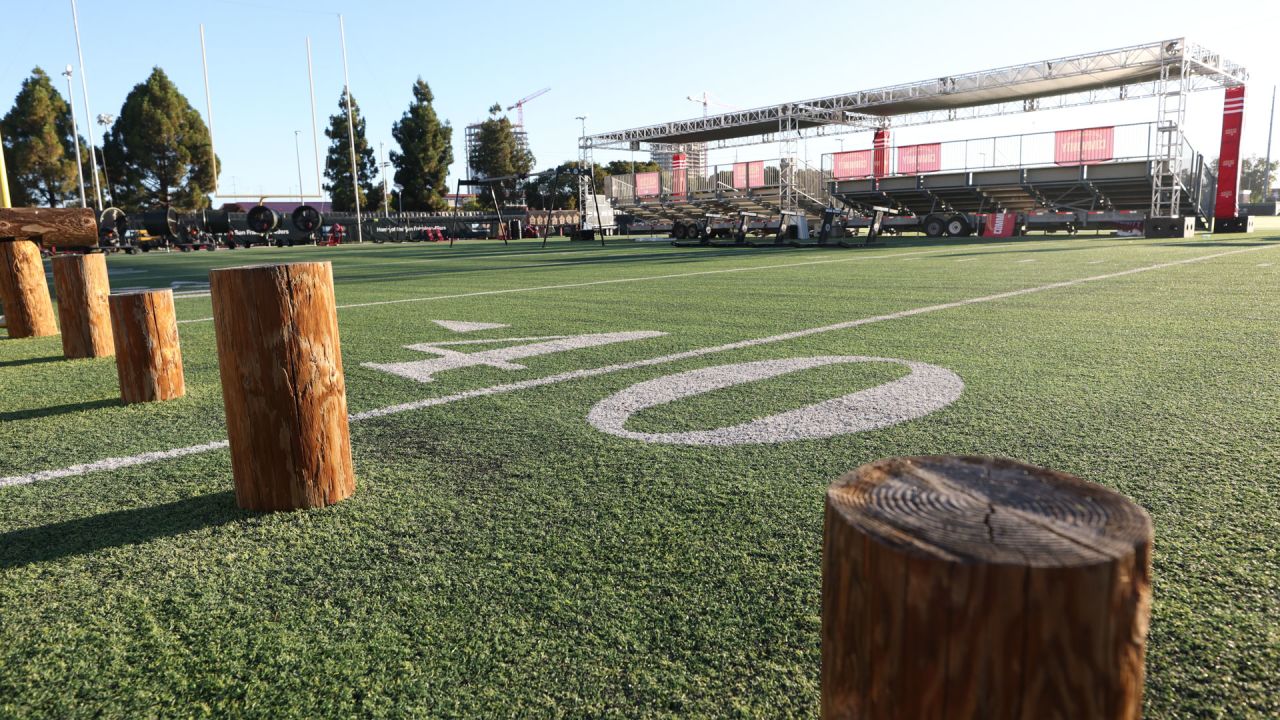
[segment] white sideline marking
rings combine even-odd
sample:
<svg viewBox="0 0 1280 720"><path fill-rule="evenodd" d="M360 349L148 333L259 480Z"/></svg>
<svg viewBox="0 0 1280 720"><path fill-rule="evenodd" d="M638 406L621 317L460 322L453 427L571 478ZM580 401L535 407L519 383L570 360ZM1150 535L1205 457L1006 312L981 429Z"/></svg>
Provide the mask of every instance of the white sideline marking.
<svg viewBox="0 0 1280 720"><path fill-rule="evenodd" d="M633 369L669 363L716 353L797 339L818 334L1004 299L1206 261L1212 259L1277 247L1280 245L1261 245L1151 265L946 303L938 304L765 337L734 342L635 361L561 373L545 377L487 387L370 410L350 415L351 421L356 422L422 409L478 397L489 396ZM0 487L30 484L42 480L68 477L138 465L225 448L229 442L223 440L210 443L141 454L124 458L113 458L62 468L0 478Z"/></svg>
<svg viewBox="0 0 1280 720"><path fill-rule="evenodd" d="M1026 259L1017 261L1015 261L1019 264L1036 262L1036 259Z"/></svg>
<svg viewBox="0 0 1280 720"><path fill-rule="evenodd" d="M1091 265L1098 264L1106 262L1106 260L1093 260L1095 261L1090 261L1085 264Z"/></svg>
<svg viewBox="0 0 1280 720"><path fill-rule="evenodd" d="M963 258L965 259L961 259L954 261L957 262L968 262L973 261L978 259L980 258Z"/></svg>
<svg viewBox="0 0 1280 720"><path fill-rule="evenodd" d="M1258 267L1268 267L1272 266L1272 263L1261 263L1256 266Z"/></svg>

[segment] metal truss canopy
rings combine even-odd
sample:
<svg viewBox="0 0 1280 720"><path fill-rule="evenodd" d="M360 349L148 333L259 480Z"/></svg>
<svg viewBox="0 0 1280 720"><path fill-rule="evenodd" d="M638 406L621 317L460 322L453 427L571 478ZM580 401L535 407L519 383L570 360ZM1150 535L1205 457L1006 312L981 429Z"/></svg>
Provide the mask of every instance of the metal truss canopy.
<svg viewBox="0 0 1280 720"><path fill-rule="evenodd" d="M1243 84L1248 79L1245 68L1185 39L1176 39L887 87L588 136L581 139L582 148L637 149L641 144L658 147L706 141L721 147L779 141L785 137L809 137L882 127L914 125L1156 96L1166 91L1168 80L1177 79L1188 91Z"/></svg>

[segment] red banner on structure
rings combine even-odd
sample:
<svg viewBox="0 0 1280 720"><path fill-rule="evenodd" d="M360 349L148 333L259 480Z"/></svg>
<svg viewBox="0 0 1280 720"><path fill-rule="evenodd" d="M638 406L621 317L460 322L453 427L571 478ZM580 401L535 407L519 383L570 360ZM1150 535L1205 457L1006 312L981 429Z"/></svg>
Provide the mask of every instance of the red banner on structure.
<svg viewBox="0 0 1280 720"><path fill-rule="evenodd" d="M984 221L981 232L981 236L992 237L1013 237L1017 223L1017 213L1006 212L1004 213L993 213L984 216Z"/></svg>
<svg viewBox="0 0 1280 720"><path fill-rule="evenodd" d="M878 129L874 131L873 142L873 174L877 177L882 177L888 175L890 171L889 129Z"/></svg>
<svg viewBox="0 0 1280 720"><path fill-rule="evenodd" d="M1062 131L1055 132L1055 163L1059 165L1087 165L1111 160L1114 156L1114 126Z"/></svg>
<svg viewBox="0 0 1280 720"><path fill-rule="evenodd" d="M932 172L938 172L941 168L941 143L934 143L899 147L897 151L897 173L902 174L912 174Z"/></svg>
<svg viewBox="0 0 1280 720"><path fill-rule="evenodd" d="M660 183L660 172L649 172L635 174L635 192L637 197L650 197L660 195L661 190Z"/></svg>
<svg viewBox="0 0 1280 720"><path fill-rule="evenodd" d="M835 179L846 179L867 177L872 175L873 150L858 150L833 154L833 175Z"/></svg>
<svg viewBox="0 0 1280 720"><path fill-rule="evenodd" d="M1235 218L1238 214L1239 159L1242 130L1245 86L1226 88L1225 94L1216 196L1214 213L1215 219Z"/></svg>
<svg viewBox="0 0 1280 720"><path fill-rule="evenodd" d="M748 187L752 188L761 187L765 184L764 177L764 162L761 161L747 163L747 179Z"/></svg>
<svg viewBox="0 0 1280 720"><path fill-rule="evenodd" d="M733 187L736 189L748 189L748 174L747 163L735 163L733 166Z"/></svg>

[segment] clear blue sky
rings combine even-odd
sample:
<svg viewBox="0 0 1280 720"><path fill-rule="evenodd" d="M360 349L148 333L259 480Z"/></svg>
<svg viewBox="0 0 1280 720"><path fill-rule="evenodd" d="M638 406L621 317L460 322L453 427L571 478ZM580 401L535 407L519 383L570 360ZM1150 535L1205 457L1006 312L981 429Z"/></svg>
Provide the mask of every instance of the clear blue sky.
<svg viewBox="0 0 1280 720"><path fill-rule="evenodd" d="M652 0L646 3L578 2L411 2L403 0L205 0L78 0L92 112L116 113L129 89L159 64L203 115L205 106L197 25L206 25L216 136L225 192L296 192L293 130L302 130L303 185L314 191L309 97L306 81L305 37L312 37L320 130L337 109L343 83L337 13L345 15L352 89L367 118L370 141L391 145L390 128L409 102L412 82L420 75L433 86L437 112L455 126L455 176L462 173L462 126L481 119L495 100L505 105L547 85L553 90L526 106L526 122L539 168L576 157L577 115L588 115L588 132L618 129L699 115L702 109L684 98L706 90L724 104L744 108L1186 35L1245 65L1252 71L1245 126L1245 153L1263 153L1271 88L1280 78L1280 2L1273 0L1214 3L1167 0L1148 2L1006 2L970 3L899 0L885 3L736 0ZM0 58L0 111L6 110L30 69L39 64L66 90L59 71L76 58L69 0L0 0L4 45ZM946 139L1154 119L1154 105L1136 102L1094 108L901 130L899 141ZM1188 132L1200 151L1216 156L1222 92L1196 94ZM829 139L800 149L814 163L836 143ZM737 150L741 159L777 157L775 146ZM871 145L865 133L846 138L846 149ZM77 76L76 108L84 113ZM630 157L600 154L597 161ZM731 149L712 159L733 159Z"/></svg>

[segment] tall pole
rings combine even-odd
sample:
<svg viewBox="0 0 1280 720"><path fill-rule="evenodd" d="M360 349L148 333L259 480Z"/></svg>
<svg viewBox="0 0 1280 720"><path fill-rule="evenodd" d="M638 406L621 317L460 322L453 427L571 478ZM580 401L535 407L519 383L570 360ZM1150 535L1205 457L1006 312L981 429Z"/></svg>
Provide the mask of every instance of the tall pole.
<svg viewBox="0 0 1280 720"><path fill-rule="evenodd" d="M103 209L103 204L101 188L98 179L98 171L96 159L96 155L93 150L94 140L92 132L93 122L93 115L91 114L87 89L87 80L81 47L81 42L78 24L78 14L76 0L71 0L71 4L79 65L81 75L82 93L90 152L92 178L92 184L95 193L97 210L101 213Z"/></svg>
<svg viewBox="0 0 1280 720"><path fill-rule="evenodd" d="M389 217L389 187L387 173L390 163L386 162L383 142L379 142L379 160L384 189L383 199L384 209L384 217Z"/></svg>
<svg viewBox="0 0 1280 720"><path fill-rule="evenodd" d="M347 109L347 117L351 163L353 191L356 211L356 220L357 242L362 244L362 225L361 206L359 194L357 157L354 136L354 123L345 38L345 29L343 16L339 13L340 34L344 69L345 97Z"/></svg>
<svg viewBox="0 0 1280 720"><path fill-rule="evenodd" d="M1276 86L1273 85L1273 91L1269 121L1268 138L1267 143L1266 156L1263 169L1264 174L1263 183L1263 197L1264 201L1271 201L1271 156L1272 140L1275 120Z"/></svg>
<svg viewBox="0 0 1280 720"><path fill-rule="evenodd" d="M302 173L300 157L300 149L299 142L300 130L294 130L295 142L295 156L296 158L300 204L305 204L304 192L302 184Z"/></svg>
<svg viewBox="0 0 1280 720"><path fill-rule="evenodd" d="M72 78L73 72L71 65L67 65L63 75L67 78L68 90L68 103L72 125L76 164L81 207L87 207L82 161L79 145L79 139L75 115Z"/></svg>
<svg viewBox="0 0 1280 720"><path fill-rule="evenodd" d="M201 23L199 29L201 45L202 63L205 88L207 112L207 122L210 139L209 152L213 178L213 194L218 196L218 170L214 139L214 127L211 98L204 27Z"/></svg>
<svg viewBox="0 0 1280 720"><path fill-rule="evenodd" d="M314 161L316 178L317 196L322 195L321 170L320 157L318 141L318 133L315 90L314 85L310 37L307 36L306 41L308 76L310 92Z"/></svg>

